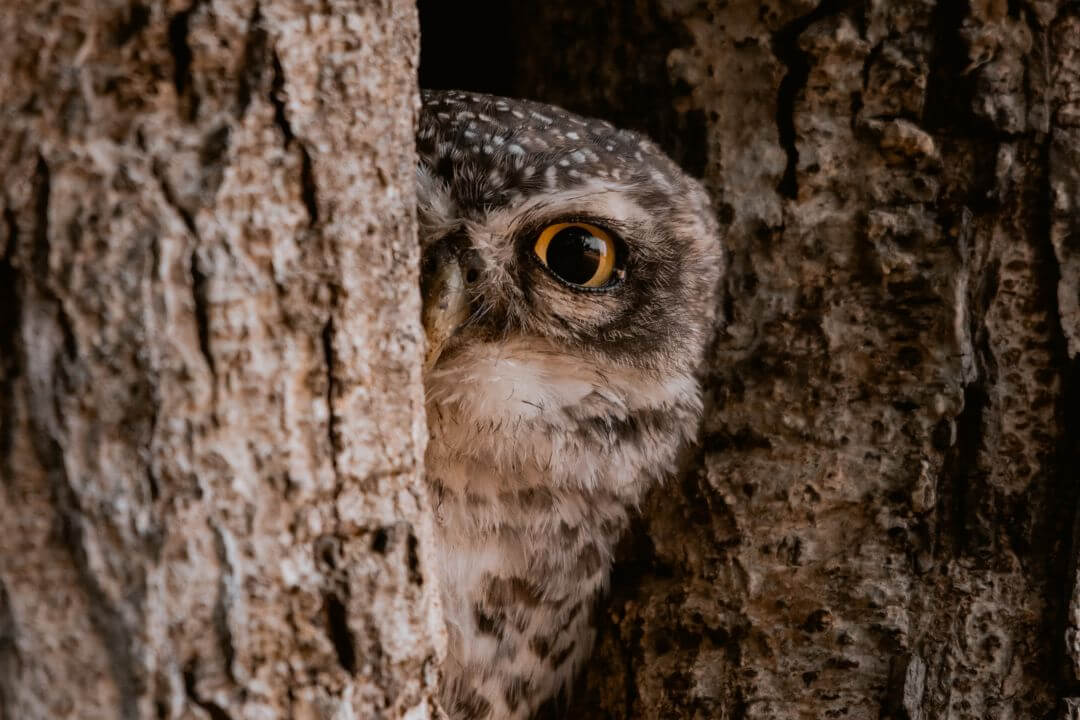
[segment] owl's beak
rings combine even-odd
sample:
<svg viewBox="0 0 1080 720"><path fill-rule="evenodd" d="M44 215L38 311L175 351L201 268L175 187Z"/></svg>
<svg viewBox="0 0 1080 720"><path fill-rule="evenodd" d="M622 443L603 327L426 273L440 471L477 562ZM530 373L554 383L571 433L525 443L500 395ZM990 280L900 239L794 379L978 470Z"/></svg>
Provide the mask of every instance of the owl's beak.
<svg viewBox="0 0 1080 720"><path fill-rule="evenodd" d="M422 320L427 342L424 364L425 375L435 365L447 343L454 333L469 317L470 307L460 260L450 253L436 253L435 265L423 279L422 286L423 301Z"/></svg>

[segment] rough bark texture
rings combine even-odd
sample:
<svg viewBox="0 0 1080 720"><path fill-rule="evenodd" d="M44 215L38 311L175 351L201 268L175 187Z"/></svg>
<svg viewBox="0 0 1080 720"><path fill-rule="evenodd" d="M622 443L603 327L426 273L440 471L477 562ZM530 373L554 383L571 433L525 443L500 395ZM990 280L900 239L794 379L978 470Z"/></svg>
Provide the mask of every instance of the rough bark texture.
<svg viewBox="0 0 1080 720"><path fill-rule="evenodd" d="M402 0L363 3L290 0L87 2L15 2L0 7L0 207L0 686L0 718L429 718L443 630L424 554L430 525L420 476L424 445L413 190L417 36L415 7Z"/></svg>
<svg viewBox="0 0 1080 720"><path fill-rule="evenodd" d="M1080 3L1063 0L689 1L462 3L424 2L426 82L549 100L650 133L712 189L731 255L701 443L683 475L650 500L617 568L595 658L564 715L579 718L1080 718L1080 566L1077 561L1080 448ZM428 717L443 632L425 554L430 518L418 478L424 449L412 194L416 19L408 2L6 2L0 10L0 210L0 718Z"/></svg>
<svg viewBox="0 0 1080 720"><path fill-rule="evenodd" d="M725 283L725 316L709 366L710 393L701 446L684 476L651 499L615 577L595 658L566 716L581 718L1076 718L1080 701L1080 597L1075 542L1080 461L1080 5L1075 2L903 0L798 2L550 1L487 5L474 14L422 2L422 82L533 97L642 130L656 137L687 169L704 175L726 229L731 268Z"/></svg>

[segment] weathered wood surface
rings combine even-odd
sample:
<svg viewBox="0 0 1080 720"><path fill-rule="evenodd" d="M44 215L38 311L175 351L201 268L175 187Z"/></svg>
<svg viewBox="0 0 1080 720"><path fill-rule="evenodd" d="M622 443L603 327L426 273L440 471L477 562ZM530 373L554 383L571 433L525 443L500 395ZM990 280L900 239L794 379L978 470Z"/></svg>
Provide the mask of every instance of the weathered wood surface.
<svg viewBox="0 0 1080 720"><path fill-rule="evenodd" d="M651 133L714 191L731 258L701 444L683 477L652 498L616 572L596 655L566 715L581 718L1076 718L1080 700L1080 596L1075 546L1080 459L1080 5L1063 1L635 2L486 3L482 14L459 6L430 28L436 77L457 86L544 99ZM411 184L416 21L407 3L200 2L194 4L10 3L0 8L0 53L0 479L0 717L322 717L427 716L441 638L433 585L425 580L426 507L418 480L423 444Z"/></svg>
<svg viewBox="0 0 1080 720"><path fill-rule="evenodd" d="M418 22L411 2L198 1L181 2L5 2L0 10L0 207L0 526L0 717L14 720L57 718L424 718L433 716L432 697L442 639L441 619L424 555L430 515L420 480L424 445L413 184Z"/></svg>
<svg viewBox="0 0 1080 720"><path fill-rule="evenodd" d="M1080 611L1074 543L1080 461L1080 4L1048 1L695 2L525 2L505 11L491 5L454 25L431 3L420 4L424 37L421 79L544 99L650 133L713 190L732 259L723 303L727 318L709 363L710 396L700 449L684 477L654 497L616 575L598 651L569 714L579 718L1073 718L1080 693ZM505 72L448 66L448 39L475 48L485 36L498 44ZM503 41L485 25L492 17L513 29Z"/></svg>

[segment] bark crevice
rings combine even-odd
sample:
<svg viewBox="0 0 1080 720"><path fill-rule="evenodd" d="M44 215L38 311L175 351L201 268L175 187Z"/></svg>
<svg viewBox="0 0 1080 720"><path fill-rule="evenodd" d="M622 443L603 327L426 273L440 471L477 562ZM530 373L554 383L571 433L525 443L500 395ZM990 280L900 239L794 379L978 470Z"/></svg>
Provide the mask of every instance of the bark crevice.
<svg viewBox="0 0 1080 720"><path fill-rule="evenodd" d="M216 366L211 346L210 305L208 294L208 274L202 270L197 248L190 254L189 267L194 315L199 347L202 355L212 376L216 377Z"/></svg>
<svg viewBox="0 0 1080 720"><path fill-rule="evenodd" d="M1080 593L1080 473L1080 354L1069 358L1068 338L1057 291L1062 281L1061 268L1051 240L1050 220L1053 206L1049 169L1044 175L1041 191L1045 211L1039 218L1046 223L1037 229L1038 235L1046 238L1039 276L1042 295L1051 323L1051 351L1061 372L1061 435L1064 440L1057 448L1057 475L1052 492L1059 500L1055 505L1055 515L1047 524L1047 544L1060 543L1057 553L1052 557L1050 578L1061 578L1055 589L1053 629L1048 638L1063 661L1059 677L1061 697L1080 694L1080 657L1071 657L1067 643L1071 631L1080 639L1080 627L1074 626L1070 611ZM1046 137L1043 154L1049 167L1049 148L1051 139Z"/></svg>
<svg viewBox="0 0 1080 720"><path fill-rule="evenodd" d="M192 122L198 114L200 99L198 95L192 88L191 66L194 58L192 49L189 42L190 22L192 16L200 7L202 0L194 0L188 8L177 13L169 20L167 31L168 46L173 60L173 68L172 81L180 102L182 115L186 121Z"/></svg>
<svg viewBox="0 0 1080 720"><path fill-rule="evenodd" d="M234 664L236 649L230 623L230 610L232 594L237 591L233 584L234 569L226 537L226 530L217 524L213 525L216 549L220 566L217 597L214 604L213 617L226 673L230 679L235 681Z"/></svg>
<svg viewBox="0 0 1080 720"><path fill-rule="evenodd" d="M340 665L350 676L355 674L357 666L355 638L348 621L348 612L345 605L335 592L326 592L324 596L327 634L333 645Z"/></svg>
<svg viewBox="0 0 1080 720"><path fill-rule="evenodd" d="M15 471L11 454L16 429L15 404L15 380L20 372L18 347L17 343L22 308L20 278L14 259L19 240L19 233L17 219L11 207L5 204L3 218L6 233L4 250L0 258L0 481L9 482Z"/></svg>
<svg viewBox="0 0 1080 720"><path fill-rule="evenodd" d="M33 177L34 199L34 227L32 251L32 259L34 271L39 278L48 276L50 247L49 230L49 209L51 193L51 176L48 164L44 156L39 153Z"/></svg>
<svg viewBox="0 0 1080 720"><path fill-rule="evenodd" d="M126 16L117 26L113 38L116 45L122 47L128 43L149 26L151 17L151 8L146 4L139 2L133 2L128 6Z"/></svg>
<svg viewBox="0 0 1080 720"><path fill-rule="evenodd" d="M40 461L48 473L60 536L72 560L79 579L80 588L87 597L91 623L109 654L108 668L119 692L119 716L125 720L139 720L138 698L144 687L134 646L137 637L125 619L122 609L103 587L100 570L91 564L87 543L86 514L72 485L65 466L62 446L45 427L40 427L34 445ZM137 603L141 601L134 588L129 599Z"/></svg>
<svg viewBox="0 0 1080 720"><path fill-rule="evenodd" d="M185 693L190 702L201 709L209 716L210 720L232 720L232 716L219 704L201 697L197 689L197 677L196 670L198 663L198 658L194 657L186 665L183 672L183 681Z"/></svg>
<svg viewBox="0 0 1080 720"><path fill-rule="evenodd" d="M319 214L316 185L314 178L312 156L301 141L299 148L301 159L301 187L302 199L308 215L308 225L313 228L319 223Z"/></svg>
<svg viewBox="0 0 1080 720"><path fill-rule="evenodd" d="M242 116L246 111L254 95L263 84L263 78L269 46L269 35L262 23L261 3L256 2L248 23L243 52L243 68L238 80L237 96L238 116ZM276 112L284 112L274 97L276 88L272 88L269 99ZM280 76L274 75L275 81Z"/></svg>
<svg viewBox="0 0 1080 720"><path fill-rule="evenodd" d="M1077 480L1077 470L1080 466L1080 353L1068 362L1068 369L1063 378L1064 392L1064 438L1074 438L1073 444L1063 443L1061 449L1062 459L1059 486L1071 491L1072 522L1065 521L1071 536L1062 544L1070 550L1060 564L1065 568L1060 589L1062 602L1061 611L1055 623L1055 641L1066 659L1062 664L1064 669L1061 674L1062 694L1080 697L1080 491ZM1061 512L1067 513L1070 502L1062 502ZM1062 637L1073 642L1063 646L1060 641Z"/></svg>
<svg viewBox="0 0 1080 720"><path fill-rule="evenodd" d="M341 480L338 465L338 458L340 447L340 439L338 431L334 400L336 390L334 341L334 324L332 316L323 325L320 335L321 347L325 371L325 399L327 411L327 434L331 451L331 461L338 484L339 493Z"/></svg>
<svg viewBox="0 0 1080 720"><path fill-rule="evenodd" d="M285 95L285 79L284 72L279 56L275 50L271 54L272 76L269 99L274 110L274 122L282 133L286 147L290 145L295 137L286 112Z"/></svg>
<svg viewBox="0 0 1080 720"><path fill-rule="evenodd" d="M158 158L153 158L151 162L152 173L158 184L162 197L166 202L177 214L192 237L198 240L199 236L193 213L181 203L169 181L165 163Z"/></svg>
<svg viewBox="0 0 1080 720"><path fill-rule="evenodd" d="M319 216L317 193L317 186L314 176L312 157L302 140L296 137L286 112L285 95L285 85L286 81L279 55L276 51L271 53L272 77L269 99L274 109L275 123L282 133L286 147L297 146L301 161L300 176L301 196L308 215L308 226L313 228L318 224Z"/></svg>
<svg viewBox="0 0 1080 720"><path fill-rule="evenodd" d="M18 675L22 662L19 654L17 630L18 626L11 604L11 599L4 581L0 577L0 720L7 717L6 710L14 696L11 686L13 681Z"/></svg>
<svg viewBox="0 0 1080 720"><path fill-rule="evenodd" d="M800 93L804 90L810 73L810 55L799 47L799 36L814 22L842 12L854 4L851 0L823 0L814 10L789 22L772 35L772 51L776 58L786 67L787 71L781 80L777 92L775 121L779 142L787 157L785 169L776 190L783 197L794 199L798 197L798 186L797 169L799 156L798 147L798 135L795 123L796 107Z"/></svg>

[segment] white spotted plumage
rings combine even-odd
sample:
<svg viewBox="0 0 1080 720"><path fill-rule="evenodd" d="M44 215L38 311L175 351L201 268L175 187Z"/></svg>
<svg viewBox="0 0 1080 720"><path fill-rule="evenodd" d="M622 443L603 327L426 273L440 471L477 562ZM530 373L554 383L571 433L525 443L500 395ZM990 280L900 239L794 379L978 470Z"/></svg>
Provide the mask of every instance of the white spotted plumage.
<svg viewBox="0 0 1080 720"><path fill-rule="evenodd" d="M428 278L437 258L450 257L467 271L469 312L425 374L430 439L425 462L437 524L437 560L450 642L443 668L442 706L453 720L524 720L569 683L592 649L592 608L605 585L616 544L642 494L673 471L679 449L692 440L702 410L697 372L713 321L714 294L722 263L717 227L705 193L652 144L633 133L541 103L454 92L425 92L418 134L418 216ZM530 253L538 227L566 219L598 223L620 237L626 276L620 284L589 293L560 280ZM484 140L476 151L471 140L478 133Z"/></svg>

